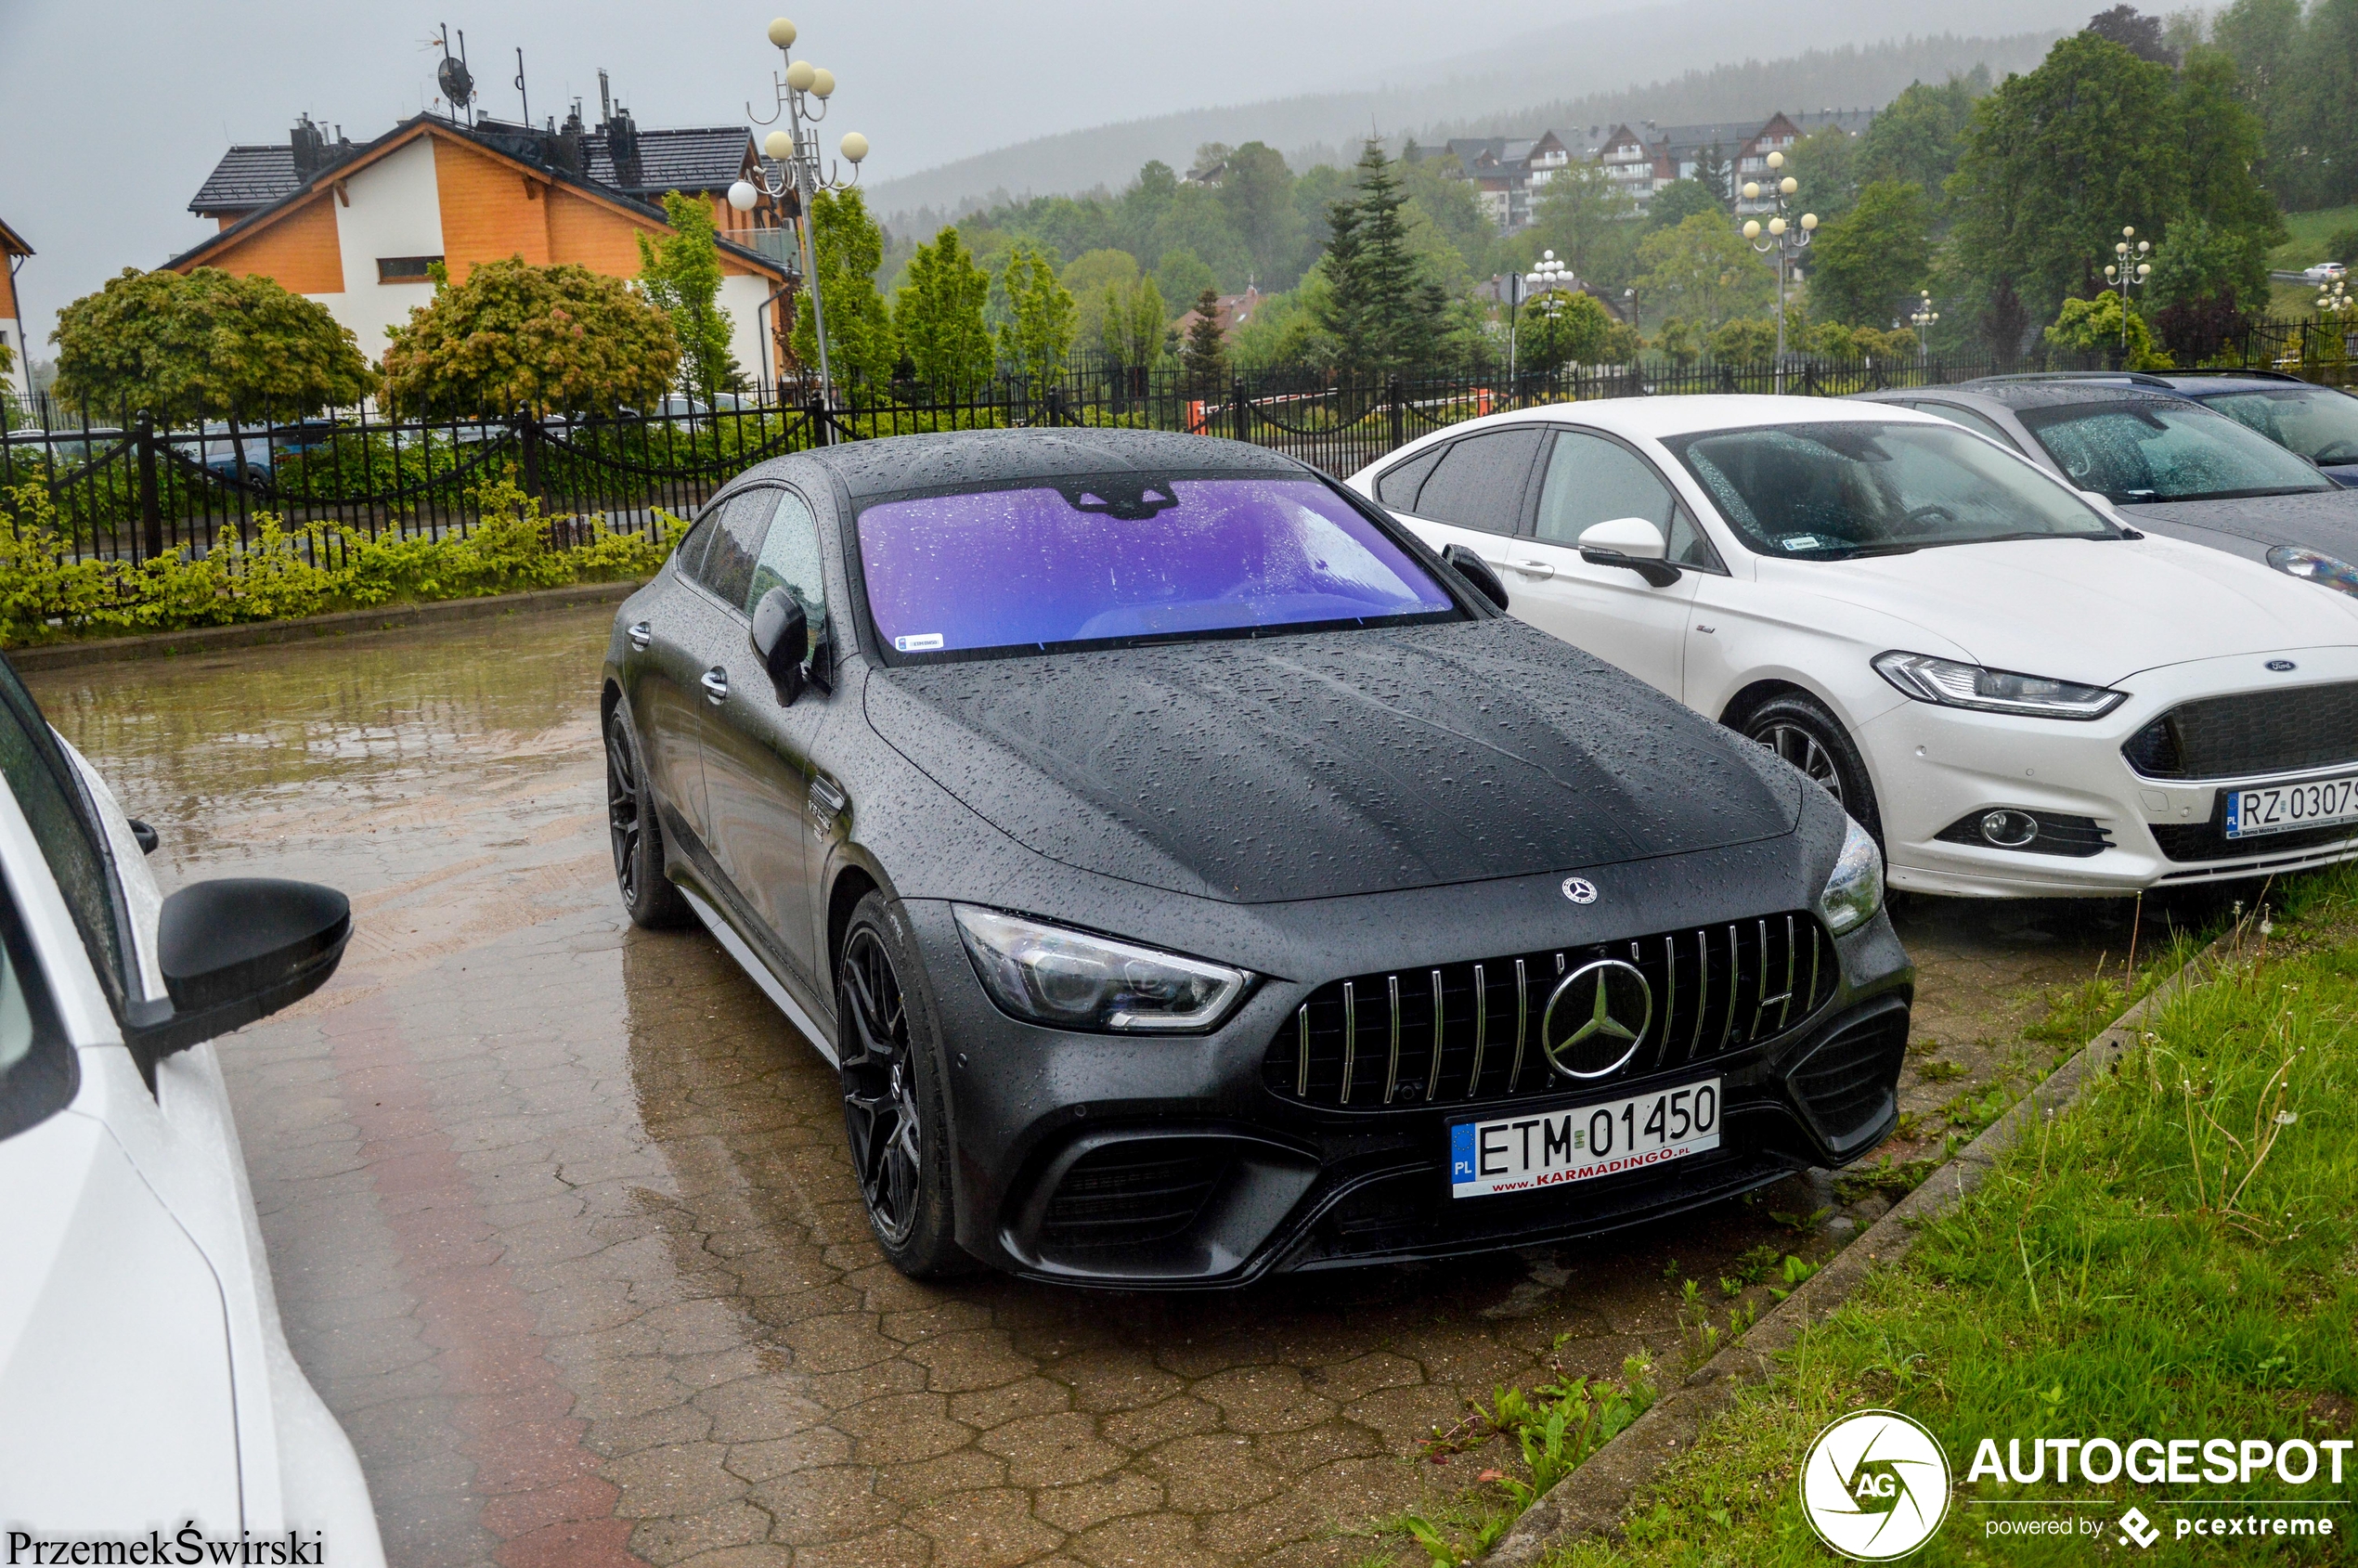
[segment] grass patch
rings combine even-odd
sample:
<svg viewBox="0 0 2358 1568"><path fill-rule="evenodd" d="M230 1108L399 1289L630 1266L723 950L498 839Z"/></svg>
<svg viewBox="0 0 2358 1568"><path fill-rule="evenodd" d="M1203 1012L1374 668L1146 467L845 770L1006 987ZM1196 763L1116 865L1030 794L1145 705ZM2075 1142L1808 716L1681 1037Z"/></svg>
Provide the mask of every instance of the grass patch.
<svg viewBox="0 0 2358 1568"><path fill-rule="evenodd" d="M2346 1484L2044 1485L1963 1480L1981 1439L2049 1436L2318 1438L2349 1437L2358 1386L2358 872L2346 868L2277 889L2285 913L2245 922L2234 956L2215 977L2157 1007L2115 1072L2020 1141L1961 1208L1925 1229L1902 1266L1874 1274L1839 1313L1800 1338L1771 1383L1744 1391L1695 1447L1630 1504L1625 1544L1584 1543L1548 1558L1548 1568L1604 1568L1604 1564L1820 1564L1833 1560L1810 1533L1795 1497L1796 1466L1817 1431L1839 1413L1870 1406L1899 1408L1941 1438L1960 1484L1950 1517L1913 1563L2087 1562L2086 1539L1984 1541L1982 1501L2038 1497L2105 1498L2114 1516L2134 1503L2169 1529L2175 1502L2290 1496L2319 1502L2358 1497L2358 1462L2345 1469ZM2330 1538L2172 1542L2204 1560L2334 1561L2352 1555L2347 1535ZM2334 1509L2339 1529L2358 1532L2358 1510Z"/></svg>
<svg viewBox="0 0 2358 1568"><path fill-rule="evenodd" d="M2326 258L2326 242L2333 235L2344 229L2358 228L2358 203L2336 208L2284 214L2290 239L2271 253L2268 265L2272 269L2297 271Z"/></svg>

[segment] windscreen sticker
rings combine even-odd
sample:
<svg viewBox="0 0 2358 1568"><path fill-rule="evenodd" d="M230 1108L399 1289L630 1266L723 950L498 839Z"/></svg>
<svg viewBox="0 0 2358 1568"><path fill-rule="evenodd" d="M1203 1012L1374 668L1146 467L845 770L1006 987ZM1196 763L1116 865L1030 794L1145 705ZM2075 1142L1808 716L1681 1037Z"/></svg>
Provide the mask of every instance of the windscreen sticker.
<svg viewBox="0 0 2358 1568"><path fill-rule="evenodd" d="M898 636L894 641L896 651L904 653L939 650L943 648L944 639L941 633Z"/></svg>

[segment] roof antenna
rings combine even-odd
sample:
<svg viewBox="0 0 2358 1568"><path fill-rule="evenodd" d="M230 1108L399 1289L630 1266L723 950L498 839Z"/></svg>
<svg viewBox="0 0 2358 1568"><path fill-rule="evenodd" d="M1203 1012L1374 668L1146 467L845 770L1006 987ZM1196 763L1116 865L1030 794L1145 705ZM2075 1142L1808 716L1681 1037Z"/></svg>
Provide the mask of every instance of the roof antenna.
<svg viewBox="0 0 2358 1568"><path fill-rule="evenodd" d="M602 110L602 125L613 119L613 104L607 71L601 68L598 72L601 92Z"/></svg>
<svg viewBox="0 0 2358 1568"><path fill-rule="evenodd" d="M522 123L528 131L530 124L528 95L526 89L524 53L520 46L516 48L517 71L512 84L519 92L523 107Z"/></svg>
<svg viewBox="0 0 2358 1568"><path fill-rule="evenodd" d="M449 30L447 24L442 24L440 45L444 57L435 72L437 84L451 107L451 121L456 123L460 111L466 111L471 125L473 117L470 106L474 97L474 89L471 72L466 62L463 29L459 33L460 46L458 55L453 58L449 46Z"/></svg>

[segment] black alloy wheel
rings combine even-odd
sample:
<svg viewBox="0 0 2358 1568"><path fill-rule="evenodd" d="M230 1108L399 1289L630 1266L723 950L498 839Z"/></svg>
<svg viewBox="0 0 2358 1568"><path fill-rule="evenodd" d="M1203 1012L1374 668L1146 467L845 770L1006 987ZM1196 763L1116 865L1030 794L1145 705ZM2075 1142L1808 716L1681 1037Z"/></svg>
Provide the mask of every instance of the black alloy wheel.
<svg viewBox="0 0 2358 1568"><path fill-rule="evenodd" d="M1881 844L1882 835L1878 807L1863 758L1840 721L1816 699L1803 693L1788 692L1774 696L1752 708L1737 728L1748 738L1781 758L1822 788Z"/></svg>
<svg viewBox="0 0 2358 1568"><path fill-rule="evenodd" d="M618 890L629 918L639 927L656 929L680 927L694 918L680 890L666 875L662 836L627 720L619 706L608 719L605 737L608 821Z"/></svg>
<svg viewBox="0 0 2358 1568"><path fill-rule="evenodd" d="M870 892L854 913L836 973L840 1069L850 1160L873 1230L893 1266L914 1279L961 1273L966 1259L953 1239L942 1099L935 1076L936 1054L913 1021L896 963L881 895Z"/></svg>

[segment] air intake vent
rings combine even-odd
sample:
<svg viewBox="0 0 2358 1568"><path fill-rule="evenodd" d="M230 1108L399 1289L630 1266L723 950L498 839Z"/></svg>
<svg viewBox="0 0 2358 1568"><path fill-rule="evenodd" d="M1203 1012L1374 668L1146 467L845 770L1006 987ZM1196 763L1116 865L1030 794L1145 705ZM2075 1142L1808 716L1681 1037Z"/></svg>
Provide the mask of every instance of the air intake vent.
<svg viewBox="0 0 2358 1568"><path fill-rule="evenodd" d="M2138 772L2153 778L2226 779L2323 767L2358 759L2358 681L2239 693L2183 704L2148 724L2122 746L2124 757Z"/></svg>
<svg viewBox="0 0 2358 1568"><path fill-rule="evenodd" d="M1330 1109L1376 1112L1437 1103L1452 1107L1581 1083L1611 1082L1724 1054L1805 1023L1830 998L1839 983L1837 954L1811 914L1794 912L1607 943L1353 977L1319 987L1279 1031L1264 1057L1264 1084L1281 1098ZM1610 1073L1577 1081L1555 1072L1539 1039L1548 1000L1565 976L1603 958L1620 960L1640 972L1651 994L1650 1017L1625 1062Z"/></svg>
<svg viewBox="0 0 2358 1568"><path fill-rule="evenodd" d="M1106 1246L1131 1246L1170 1239L1191 1228L1232 1162L1226 1147L1213 1141L1150 1138L1108 1145L1082 1157L1066 1173L1045 1212L1040 1234L1042 1244L1059 1250Z"/></svg>
<svg viewBox="0 0 2358 1568"><path fill-rule="evenodd" d="M1812 1052L1793 1075L1792 1083L1821 1136L1837 1153L1846 1152L1881 1121L1892 1101L1907 1041L1910 1016L1905 1008L1895 1007L1873 1015L1840 1030Z"/></svg>

